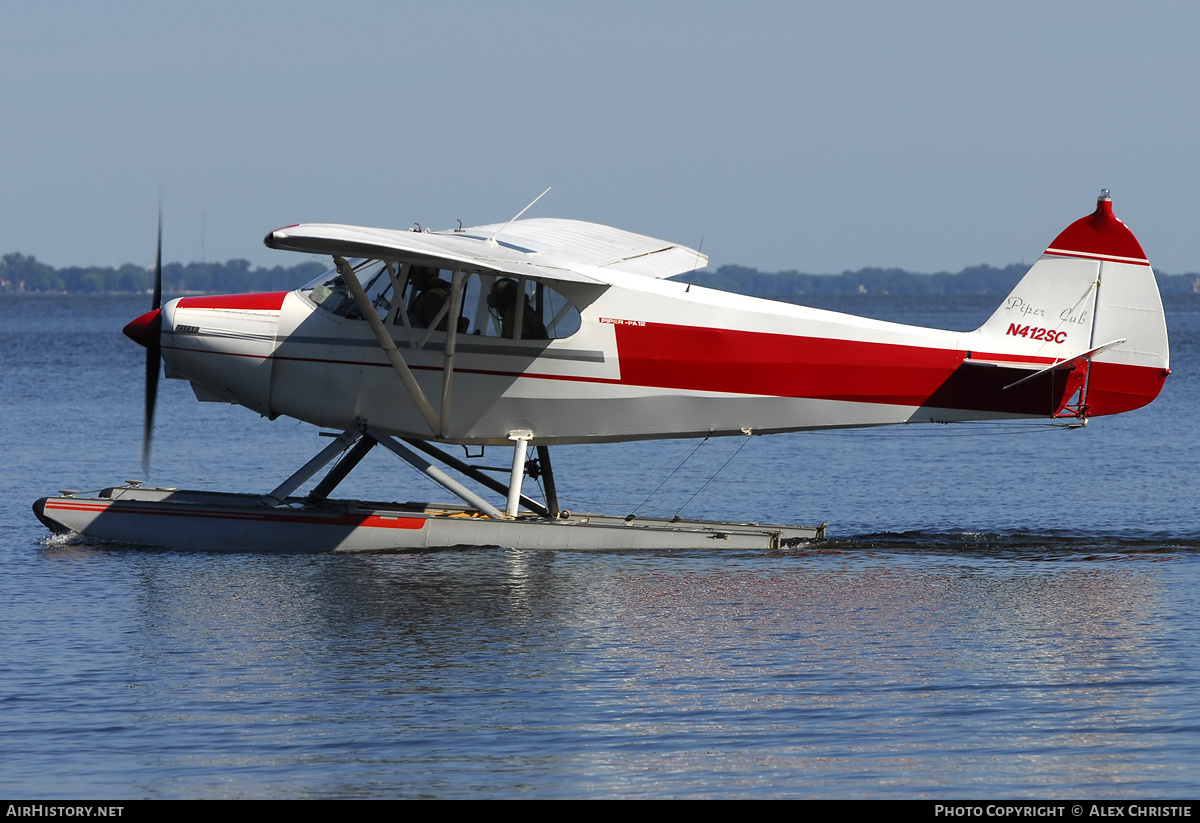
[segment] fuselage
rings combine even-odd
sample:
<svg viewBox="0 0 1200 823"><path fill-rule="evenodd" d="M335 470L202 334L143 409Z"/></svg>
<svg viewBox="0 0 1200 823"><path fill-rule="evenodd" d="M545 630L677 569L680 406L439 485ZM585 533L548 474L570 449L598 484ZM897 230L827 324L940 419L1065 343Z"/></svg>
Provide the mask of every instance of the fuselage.
<svg viewBox="0 0 1200 823"><path fill-rule="evenodd" d="M573 221L529 221L504 228L517 240L499 245L484 232L427 234L322 225L289 227L268 235L268 245L299 250L328 249L340 267L293 292L179 298L162 309L161 345L168 376L189 379L200 399L238 403L269 417L286 416L342 431L365 424L397 436L464 444L502 444L519 435L544 445L930 422L1112 414L1138 408L1157 396L1169 371L1166 329L1154 276L1137 240L1113 214L1105 195L1094 213L1068 226L984 325L969 333L902 325L695 287L661 278L687 260L690 252L649 238ZM337 255L339 248L392 250L394 255L351 263ZM615 245L625 249L615 263L580 263L561 248L576 248L597 262Z"/></svg>
<svg viewBox="0 0 1200 823"><path fill-rule="evenodd" d="M452 370L445 370L447 332L422 330L414 345L402 327L393 326L397 346L428 398L442 399L445 376L451 374L449 427L432 433L363 320L321 310L306 291L218 298L192 297L172 301L164 308L163 349L169 376L190 379L200 398L238 403L270 417L282 415L341 430L364 421L396 435L458 443L506 443L511 432L525 430L543 444L788 431L819 428L1054 415L1080 386L1082 372L1057 373L1009 390L1004 388L1029 373L995 364L983 369L963 365L970 360L999 364L1015 355L979 332L965 333L913 327L642 278L628 284L604 288L564 283L559 290L580 309L578 329L566 337L549 340L516 340L481 334L458 334ZM1060 330L1042 354L1021 357L1022 363L1051 363L1081 348Z"/></svg>

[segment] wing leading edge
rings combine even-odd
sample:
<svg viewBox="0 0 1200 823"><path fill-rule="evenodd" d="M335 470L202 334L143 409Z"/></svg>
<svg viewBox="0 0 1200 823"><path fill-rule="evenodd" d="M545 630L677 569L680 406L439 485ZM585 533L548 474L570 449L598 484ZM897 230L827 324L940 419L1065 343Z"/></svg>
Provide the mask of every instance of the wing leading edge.
<svg viewBox="0 0 1200 823"><path fill-rule="evenodd" d="M501 274L603 285L611 285L619 274L664 278L706 266L708 258L693 249L614 228L581 221L551 218L534 218L509 224L493 224L446 232L422 232L328 224L301 224L274 230L263 241L270 248L339 256L413 260L420 263L446 263Z"/></svg>

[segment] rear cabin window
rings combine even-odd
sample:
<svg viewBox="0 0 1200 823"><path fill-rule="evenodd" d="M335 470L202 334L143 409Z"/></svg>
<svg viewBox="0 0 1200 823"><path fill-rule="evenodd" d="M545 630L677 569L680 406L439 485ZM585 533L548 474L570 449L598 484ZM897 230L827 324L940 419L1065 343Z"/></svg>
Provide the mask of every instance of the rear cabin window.
<svg viewBox="0 0 1200 823"><path fill-rule="evenodd" d="M378 315L399 342L408 338L413 345L428 339L432 333L445 332L450 322L456 322L457 334L500 339L547 340L568 337L580 329L580 311L560 291L541 281L476 272L463 272L460 299L456 312L451 310L453 274L451 270L409 263L403 264L361 260L351 262L354 271ZM340 274L331 269L301 289L319 309L347 319L363 319L358 306Z"/></svg>

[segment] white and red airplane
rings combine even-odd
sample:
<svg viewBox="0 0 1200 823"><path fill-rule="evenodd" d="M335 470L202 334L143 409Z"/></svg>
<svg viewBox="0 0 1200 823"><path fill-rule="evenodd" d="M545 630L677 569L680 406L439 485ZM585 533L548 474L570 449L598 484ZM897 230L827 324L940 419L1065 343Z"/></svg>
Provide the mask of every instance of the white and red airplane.
<svg viewBox="0 0 1200 823"><path fill-rule="evenodd" d="M149 425L160 353L169 377L189 380L199 400L238 403L271 418L286 416L343 432L330 446L269 495L226 495L124 486L89 500L70 495L39 500L34 509L49 528L129 543L187 548L287 548L352 551L467 544L576 547L679 546L709 539L773 546L822 531L747 524L665 523L564 514L555 498L548 446L660 438L763 434L834 427L1025 418L1086 418L1129 411L1153 401L1169 373L1167 331L1155 278L1139 242L1115 216L1106 190L1094 210L1061 233L986 323L971 333L908 326L705 289L666 279L705 266L706 258L693 249L608 227L571 220L531 219L442 232L391 230L327 224L292 225L267 234L268 247L331 256L335 267L295 292L177 298L130 323L125 333L147 347ZM328 493L376 443L388 447L463 498L464 506L395 506L328 500ZM498 482L429 443L515 446L508 484ZM506 496L503 510L435 468L414 448ZM288 496L342 452L343 458L307 498ZM544 505L520 493L527 469L546 478ZM528 445L536 446L538 459L526 461Z"/></svg>

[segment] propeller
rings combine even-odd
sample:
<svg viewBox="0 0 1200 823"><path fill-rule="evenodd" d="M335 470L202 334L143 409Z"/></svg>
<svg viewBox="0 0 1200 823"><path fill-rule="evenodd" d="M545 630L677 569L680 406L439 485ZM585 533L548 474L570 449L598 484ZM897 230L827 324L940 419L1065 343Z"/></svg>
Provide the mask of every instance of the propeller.
<svg viewBox="0 0 1200 823"><path fill-rule="evenodd" d="M149 475L149 465L153 424L160 367L162 318L161 314L162 292L162 207L160 202L158 221L157 244L154 278L153 303L150 311L132 321L123 328L124 334L146 348L145 371L145 394L142 439L142 468L145 475Z"/></svg>
<svg viewBox="0 0 1200 823"><path fill-rule="evenodd" d="M152 310L154 311L153 329L146 347L145 388L142 446L142 465L143 473L148 476L152 433L157 394L161 355L161 334L162 320L161 316L162 294L162 209L160 204L158 219L156 253Z"/></svg>

